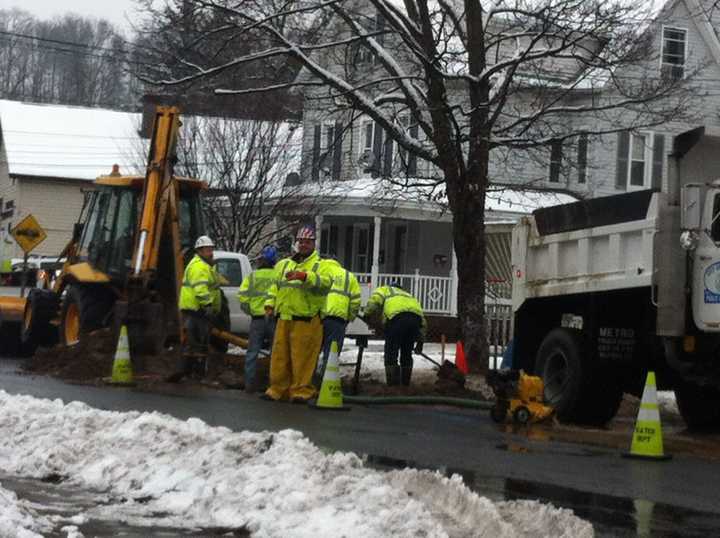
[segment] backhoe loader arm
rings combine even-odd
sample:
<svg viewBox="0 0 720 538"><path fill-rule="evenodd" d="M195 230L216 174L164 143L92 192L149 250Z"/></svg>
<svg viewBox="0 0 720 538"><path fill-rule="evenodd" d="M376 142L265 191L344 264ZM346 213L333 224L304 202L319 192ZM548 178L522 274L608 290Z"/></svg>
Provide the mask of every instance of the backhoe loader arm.
<svg viewBox="0 0 720 538"><path fill-rule="evenodd" d="M180 124L179 111L176 107L158 107L155 116L148 160L148 164L142 199L142 211L132 263L134 276L139 276L157 267L157 247L165 222L168 198L172 199L173 206L177 199L177 186L173 176L173 162Z"/></svg>

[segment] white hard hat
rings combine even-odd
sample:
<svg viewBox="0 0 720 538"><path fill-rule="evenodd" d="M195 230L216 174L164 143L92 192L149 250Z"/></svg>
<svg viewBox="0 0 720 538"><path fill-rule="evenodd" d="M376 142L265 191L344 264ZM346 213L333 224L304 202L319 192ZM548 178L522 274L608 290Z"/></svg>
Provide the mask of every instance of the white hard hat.
<svg viewBox="0 0 720 538"><path fill-rule="evenodd" d="M208 236L203 235L197 238L194 248L197 249L205 247L214 247L215 245L212 239Z"/></svg>

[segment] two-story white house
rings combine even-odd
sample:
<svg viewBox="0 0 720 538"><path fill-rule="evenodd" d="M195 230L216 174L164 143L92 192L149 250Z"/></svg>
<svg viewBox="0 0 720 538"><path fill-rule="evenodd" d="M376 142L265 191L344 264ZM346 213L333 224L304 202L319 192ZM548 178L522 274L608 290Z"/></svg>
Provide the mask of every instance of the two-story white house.
<svg viewBox="0 0 720 538"><path fill-rule="evenodd" d="M333 200L316 219L322 254L335 256L371 287L399 279L420 298L427 311L448 315L455 315L455 262L451 241L451 221L441 187L430 193L425 188L413 188L413 178L437 178L439 171L396 145L373 120L354 111L337 112L318 89L305 89L302 181L313 183L342 182L348 193L342 201ZM605 118L569 117L561 121L576 122L574 130L588 132L564 142L551 143L532 158L503 154L489 163L492 181L507 188L489 192L486 219L488 280L491 292L502 295L510 279L509 241L512 224L521 216L537 208L573 200L571 194L584 198L608 195L630 190L665 187L666 157L674 135L694 125L679 121L626 132L622 112ZM650 37L654 53L651 65L642 66L644 74L681 79L692 76L693 84L688 86L699 109L695 124L718 124L720 92L713 92L713 82L720 84L720 42L715 28L720 28L720 12L710 9L711 0L669 0L658 10L650 25L638 32L638 39ZM576 62L556 63L549 66L545 77L535 76L527 85L566 85L585 74L587 67ZM584 106L605 90L601 81L588 78L565 94L563 105ZM411 136L418 138L418 129L400 114L397 120ZM351 62L372 66L373 58L360 49ZM601 53L602 43L590 43L583 45L588 54ZM522 93L516 94L517 108L522 109ZM376 18L376 30L383 23ZM602 135L599 131L620 131Z"/></svg>

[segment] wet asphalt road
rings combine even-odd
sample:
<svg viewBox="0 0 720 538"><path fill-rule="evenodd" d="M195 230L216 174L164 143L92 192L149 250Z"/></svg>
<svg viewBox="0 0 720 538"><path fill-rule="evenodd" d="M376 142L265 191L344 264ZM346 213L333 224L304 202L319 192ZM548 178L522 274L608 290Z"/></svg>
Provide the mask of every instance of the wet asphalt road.
<svg viewBox="0 0 720 538"><path fill-rule="evenodd" d="M599 536L711 536L720 534L720 466L718 462L678 454L670 462L648 462L621 458L617 450L564 442L536 440L523 433L500 431L485 412L439 408L396 406L375 407L355 406L347 413L316 411L300 405L266 402L237 391L222 391L193 387L170 387L166 390L149 392L132 389L69 385L50 378L28 376L17 372L17 361L0 362L0 388L8 392L69 401L80 400L100 409L115 410L160 411L182 419L198 417L210 424L226 426L234 430L276 430L291 428L300 430L315 443L329 450L353 451L367 456L370 464L382 468L411 466L461 474L474 490L493 499L538 499L572 509L580 516L592 521Z"/></svg>

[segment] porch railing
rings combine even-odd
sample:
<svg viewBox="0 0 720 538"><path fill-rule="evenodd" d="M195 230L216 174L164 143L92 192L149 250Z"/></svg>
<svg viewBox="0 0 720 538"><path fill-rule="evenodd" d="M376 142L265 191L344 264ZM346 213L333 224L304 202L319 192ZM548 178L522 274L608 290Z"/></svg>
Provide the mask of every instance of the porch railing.
<svg viewBox="0 0 720 538"><path fill-rule="evenodd" d="M378 286L388 285L394 283L398 283L418 299L426 313L435 315L456 316L455 304L452 298L453 283L451 277L425 276L417 272L413 274L378 274ZM512 336L512 302L509 296L509 285L502 282L488 283L485 305L486 323L486 332L489 346L491 361L491 367L498 368L500 364L502 355ZM361 286L363 304L366 303L371 293L371 273L355 273Z"/></svg>

